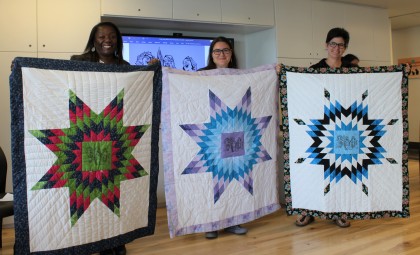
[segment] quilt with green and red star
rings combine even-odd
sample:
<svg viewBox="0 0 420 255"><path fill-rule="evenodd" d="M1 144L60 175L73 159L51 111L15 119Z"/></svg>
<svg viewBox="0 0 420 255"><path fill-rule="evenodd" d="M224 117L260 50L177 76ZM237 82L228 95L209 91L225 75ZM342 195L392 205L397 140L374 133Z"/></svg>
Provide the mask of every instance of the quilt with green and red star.
<svg viewBox="0 0 420 255"><path fill-rule="evenodd" d="M231 69L217 69L192 73L166 68L163 71L162 114L162 131L165 189L169 228L171 237L188 234L213 231L248 222L280 209L278 177L279 167L277 157L278 125L278 80L273 64L245 70Z"/></svg>
<svg viewBox="0 0 420 255"><path fill-rule="evenodd" d="M161 87L161 69L159 65L143 67L107 65L96 63L48 59L16 58L10 81L12 143L12 161L15 207L16 254L90 254L128 243L137 238L153 234L156 214L156 193L158 170L158 151Z"/></svg>
<svg viewBox="0 0 420 255"><path fill-rule="evenodd" d="M408 89L407 68L404 64L397 66L359 67L337 69L323 68L319 69L282 66L280 77L281 110L283 127L285 177L286 209L288 214L312 215L325 219L345 218L352 219L368 219L386 217L409 217L408 138Z"/></svg>

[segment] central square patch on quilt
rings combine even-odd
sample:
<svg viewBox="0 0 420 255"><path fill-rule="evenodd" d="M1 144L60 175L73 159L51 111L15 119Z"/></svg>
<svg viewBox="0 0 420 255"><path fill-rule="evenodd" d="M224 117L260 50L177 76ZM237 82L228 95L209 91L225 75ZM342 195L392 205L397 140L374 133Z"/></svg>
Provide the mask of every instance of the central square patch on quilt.
<svg viewBox="0 0 420 255"><path fill-rule="evenodd" d="M384 217L409 217L408 202L408 130L407 109L408 103L407 74L404 66L328 69L324 68L318 69L283 66L280 75L283 126L287 214L307 214L332 219L338 217L357 219L364 219Z"/></svg>
<svg viewBox="0 0 420 255"><path fill-rule="evenodd" d="M277 78L273 65L246 70L226 69L190 73L167 68L163 69L164 85L162 101L162 131L165 177L165 189L171 237L185 234L212 231L248 222L279 209L278 196L278 174L277 153L278 119Z"/></svg>

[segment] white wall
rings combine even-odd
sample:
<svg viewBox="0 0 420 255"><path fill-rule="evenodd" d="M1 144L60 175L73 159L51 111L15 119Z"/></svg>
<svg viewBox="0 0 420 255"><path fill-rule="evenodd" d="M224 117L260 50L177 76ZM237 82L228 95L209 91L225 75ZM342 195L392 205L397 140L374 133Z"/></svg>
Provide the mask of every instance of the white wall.
<svg viewBox="0 0 420 255"><path fill-rule="evenodd" d="M392 30L393 56L394 64L397 64L399 59L403 58L418 57L420 56L420 48L419 44L420 40L420 26L411 28L399 30ZM409 127L409 142L419 142L420 110L420 79L409 79L409 107L408 111Z"/></svg>
<svg viewBox="0 0 420 255"><path fill-rule="evenodd" d="M274 28L265 30L245 35L245 39L246 43L245 47L246 67L248 68L255 67L267 64L273 64L277 62L276 55L276 29Z"/></svg>

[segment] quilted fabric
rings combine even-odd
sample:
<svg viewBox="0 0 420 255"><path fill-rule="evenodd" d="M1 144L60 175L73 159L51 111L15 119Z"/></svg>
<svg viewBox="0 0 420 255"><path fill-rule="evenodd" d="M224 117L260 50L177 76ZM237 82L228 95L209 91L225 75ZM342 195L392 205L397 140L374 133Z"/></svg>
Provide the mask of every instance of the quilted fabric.
<svg viewBox="0 0 420 255"><path fill-rule="evenodd" d="M396 66L332 69L318 69L283 66L280 75L281 99L284 133L284 148L287 213L317 216L330 219L337 217L356 219L364 219L384 217L409 217L408 160L408 122L407 118L408 96L408 81L405 65Z"/></svg>
<svg viewBox="0 0 420 255"><path fill-rule="evenodd" d="M137 238L153 234L156 217L156 194L158 167L158 148L160 117L161 69L158 65L145 67L104 65L96 63L45 59L17 58L14 62L14 67L10 80L12 127L12 160L15 208L16 254L90 254L127 243Z"/></svg>
<svg viewBox="0 0 420 255"><path fill-rule="evenodd" d="M279 209L278 196L277 138L278 130L278 85L276 73L273 66L263 66L258 68L246 70L220 69L192 73L167 68L163 69L162 122L162 130L165 189L170 235L172 237L180 235L218 230L230 226L248 222Z"/></svg>

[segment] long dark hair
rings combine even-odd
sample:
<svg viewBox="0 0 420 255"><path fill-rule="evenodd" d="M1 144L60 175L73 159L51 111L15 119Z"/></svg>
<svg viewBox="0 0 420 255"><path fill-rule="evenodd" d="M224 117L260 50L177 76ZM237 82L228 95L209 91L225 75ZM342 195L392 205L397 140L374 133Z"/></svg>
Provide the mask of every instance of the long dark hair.
<svg viewBox="0 0 420 255"><path fill-rule="evenodd" d="M232 44L231 41L226 38L222 36L220 36L212 40L208 54L208 65L200 70L209 70L218 68L216 66L216 65L213 60L212 54L214 47L217 42L223 42L227 44L232 51L231 60L228 65L228 68L238 68L237 66L237 62L234 49Z"/></svg>
<svg viewBox="0 0 420 255"><path fill-rule="evenodd" d="M99 56L97 52L98 51L91 51L94 46L95 36L100 26L101 27L111 27L115 30L117 37L117 48L114 55L116 60L116 64L121 64L125 62L123 59L122 51L123 49L123 44L121 32L115 24L111 22L100 22L92 28L89 38L84 51L82 55L89 55L91 61L94 62L99 62Z"/></svg>

